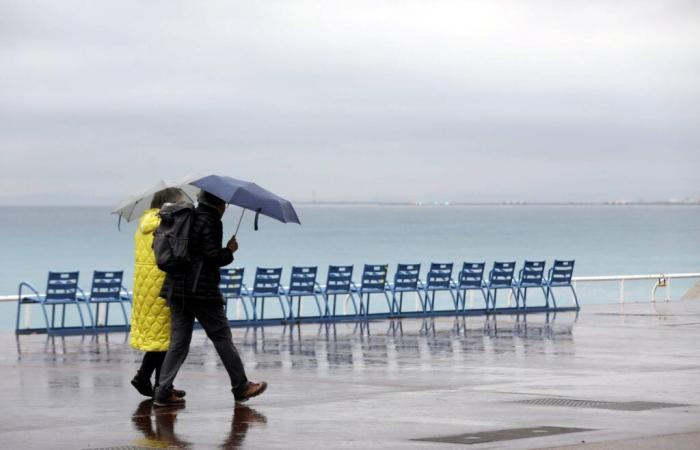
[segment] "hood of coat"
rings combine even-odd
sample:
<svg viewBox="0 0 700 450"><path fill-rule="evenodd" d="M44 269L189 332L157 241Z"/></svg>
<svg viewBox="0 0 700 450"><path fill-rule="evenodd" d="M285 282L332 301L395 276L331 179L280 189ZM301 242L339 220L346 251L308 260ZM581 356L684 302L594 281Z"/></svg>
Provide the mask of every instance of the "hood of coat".
<svg viewBox="0 0 700 450"><path fill-rule="evenodd" d="M155 208L149 209L144 212L139 222L138 230L143 234L148 234L153 233L160 223L160 218L158 214L159 210L160 209Z"/></svg>

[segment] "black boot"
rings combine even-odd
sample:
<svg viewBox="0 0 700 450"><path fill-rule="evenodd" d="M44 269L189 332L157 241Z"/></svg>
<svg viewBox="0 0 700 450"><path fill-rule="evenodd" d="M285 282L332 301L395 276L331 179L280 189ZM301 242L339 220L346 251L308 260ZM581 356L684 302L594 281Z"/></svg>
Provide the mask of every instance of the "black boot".
<svg viewBox="0 0 700 450"><path fill-rule="evenodd" d="M133 387L141 394L147 397L153 397L154 393L154 389L149 379L146 379L137 373L135 377L130 381Z"/></svg>

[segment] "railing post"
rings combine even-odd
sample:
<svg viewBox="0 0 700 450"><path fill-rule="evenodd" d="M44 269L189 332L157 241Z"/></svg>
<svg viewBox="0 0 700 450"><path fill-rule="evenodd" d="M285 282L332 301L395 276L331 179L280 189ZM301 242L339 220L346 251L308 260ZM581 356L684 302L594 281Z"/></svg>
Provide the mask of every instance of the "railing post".
<svg viewBox="0 0 700 450"><path fill-rule="evenodd" d="M620 303L624 303L624 279L620 279L620 287L619 291L620 295Z"/></svg>

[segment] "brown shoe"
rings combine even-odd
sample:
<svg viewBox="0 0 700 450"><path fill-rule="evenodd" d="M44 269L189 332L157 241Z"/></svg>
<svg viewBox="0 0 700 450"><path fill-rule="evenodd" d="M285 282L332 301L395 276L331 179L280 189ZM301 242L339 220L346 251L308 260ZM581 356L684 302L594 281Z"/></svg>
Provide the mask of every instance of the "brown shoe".
<svg viewBox="0 0 700 450"><path fill-rule="evenodd" d="M155 406L160 407L177 405L181 405L185 403L185 399L174 394L174 392L170 392L167 398L163 400L154 399L153 404Z"/></svg>
<svg viewBox="0 0 700 450"><path fill-rule="evenodd" d="M235 400L240 403L245 402L251 398L255 397L261 394L266 390L268 386L266 382L255 383L253 382L249 382L246 388L241 395L234 395Z"/></svg>

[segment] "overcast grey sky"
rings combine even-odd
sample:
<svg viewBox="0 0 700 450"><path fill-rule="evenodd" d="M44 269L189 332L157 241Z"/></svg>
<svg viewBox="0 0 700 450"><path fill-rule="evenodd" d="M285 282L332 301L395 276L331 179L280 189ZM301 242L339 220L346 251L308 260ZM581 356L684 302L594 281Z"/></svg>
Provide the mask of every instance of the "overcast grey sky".
<svg viewBox="0 0 700 450"><path fill-rule="evenodd" d="M252 180L294 200L310 200L315 190L317 200L594 201L613 199L665 199L700 195L700 3L696 1L538 1L302 1L48 1L0 0L0 186L1 204L28 195L32 202L67 203L73 202L110 203L161 178L178 178L191 173L221 173Z"/></svg>

